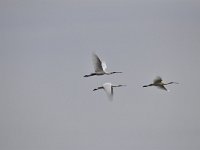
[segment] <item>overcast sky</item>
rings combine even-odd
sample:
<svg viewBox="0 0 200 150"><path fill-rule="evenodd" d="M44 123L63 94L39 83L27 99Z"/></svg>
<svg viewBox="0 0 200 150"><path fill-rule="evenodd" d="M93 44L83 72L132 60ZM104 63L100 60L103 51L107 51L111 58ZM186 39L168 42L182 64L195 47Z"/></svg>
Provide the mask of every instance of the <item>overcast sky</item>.
<svg viewBox="0 0 200 150"><path fill-rule="evenodd" d="M0 150L7 150L200 150L200 87L200 1L194 0L73 0L0 0ZM82 76L94 72L91 57L92 52L96 52L101 59L106 61L109 71L122 71L123 74L85 78ZM128 86L114 89L114 101L109 101L104 91L91 91L106 82L110 82L114 84L124 84ZM157 76L161 76L165 82L174 81L181 83L177 85L167 85L168 92L153 87L141 88L145 84L149 84Z"/></svg>

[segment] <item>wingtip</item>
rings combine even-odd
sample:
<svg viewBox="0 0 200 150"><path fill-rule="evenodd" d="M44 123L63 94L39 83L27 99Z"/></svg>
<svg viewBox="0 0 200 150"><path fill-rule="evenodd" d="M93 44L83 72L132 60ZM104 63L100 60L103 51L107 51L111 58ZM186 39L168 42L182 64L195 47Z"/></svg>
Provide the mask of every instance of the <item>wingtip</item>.
<svg viewBox="0 0 200 150"><path fill-rule="evenodd" d="M109 95L108 97L109 101L111 101L112 103L113 99L113 95Z"/></svg>
<svg viewBox="0 0 200 150"><path fill-rule="evenodd" d="M94 50L92 53L92 56L97 56L97 54Z"/></svg>

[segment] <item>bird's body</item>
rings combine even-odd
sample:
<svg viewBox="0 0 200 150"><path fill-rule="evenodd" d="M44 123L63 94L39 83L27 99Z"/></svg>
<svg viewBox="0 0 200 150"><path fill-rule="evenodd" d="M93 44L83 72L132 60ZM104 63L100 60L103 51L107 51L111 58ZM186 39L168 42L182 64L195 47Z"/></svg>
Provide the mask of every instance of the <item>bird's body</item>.
<svg viewBox="0 0 200 150"><path fill-rule="evenodd" d="M88 75L83 76L86 77L88 77L97 75L98 76L104 75L108 75L116 73L123 73L121 72L106 72L106 70L107 66L105 62L101 61L98 56L94 53L93 54L93 60L94 68L95 72Z"/></svg>
<svg viewBox="0 0 200 150"><path fill-rule="evenodd" d="M174 84L180 84L176 82L172 82L164 83L162 82L162 78L161 77L157 77L153 82L154 83L147 85L142 86L144 87L155 86L163 90L168 91L170 91L166 89L165 85Z"/></svg>
<svg viewBox="0 0 200 150"><path fill-rule="evenodd" d="M113 85L110 83L104 83L103 86L93 89L93 91L94 91L101 89L105 89L104 90L107 94L109 97L110 98L112 99L113 95L113 88L116 87L127 86L125 85Z"/></svg>

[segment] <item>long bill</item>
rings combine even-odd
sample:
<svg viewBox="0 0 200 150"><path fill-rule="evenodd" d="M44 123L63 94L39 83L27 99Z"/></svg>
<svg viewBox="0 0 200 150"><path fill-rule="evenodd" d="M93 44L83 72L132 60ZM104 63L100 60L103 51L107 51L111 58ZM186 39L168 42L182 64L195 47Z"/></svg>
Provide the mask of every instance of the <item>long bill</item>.
<svg viewBox="0 0 200 150"><path fill-rule="evenodd" d="M145 85L142 87L146 87L153 86L153 84L148 84L150 85Z"/></svg>

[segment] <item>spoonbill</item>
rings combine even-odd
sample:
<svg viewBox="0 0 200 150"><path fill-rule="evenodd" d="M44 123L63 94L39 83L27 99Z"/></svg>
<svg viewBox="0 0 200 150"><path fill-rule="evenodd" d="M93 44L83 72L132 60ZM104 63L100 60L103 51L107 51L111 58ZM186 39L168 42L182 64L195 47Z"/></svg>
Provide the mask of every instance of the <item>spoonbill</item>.
<svg viewBox="0 0 200 150"><path fill-rule="evenodd" d="M92 55L94 68L95 72L88 75L83 76L86 77L88 77L96 75L104 75L104 74L108 75L116 73L123 73L121 72L107 72L106 70L107 66L105 62L100 60L98 56L94 53Z"/></svg>
<svg viewBox="0 0 200 150"><path fill-rule="evenodd" d="M163 90L168 91L170 91L166 89L164 85L175 84L180 84L176 82L172 82L164 83L162 82L162 78L158 76L158 77L155 78L152 84L142 86L144 87L155 86Z"/></svg>
<svg viewBox="0 0 200 150"><path fill-rule="evenodd" d="M113 96L113 88L116 87L127 86L125 85L120 85L122 84L118 85L113 85L110 83L104 83L103 86L98 87L92 90L95 91L100 89L104 89L104 90L109 97L111 100Z"/></svg>

